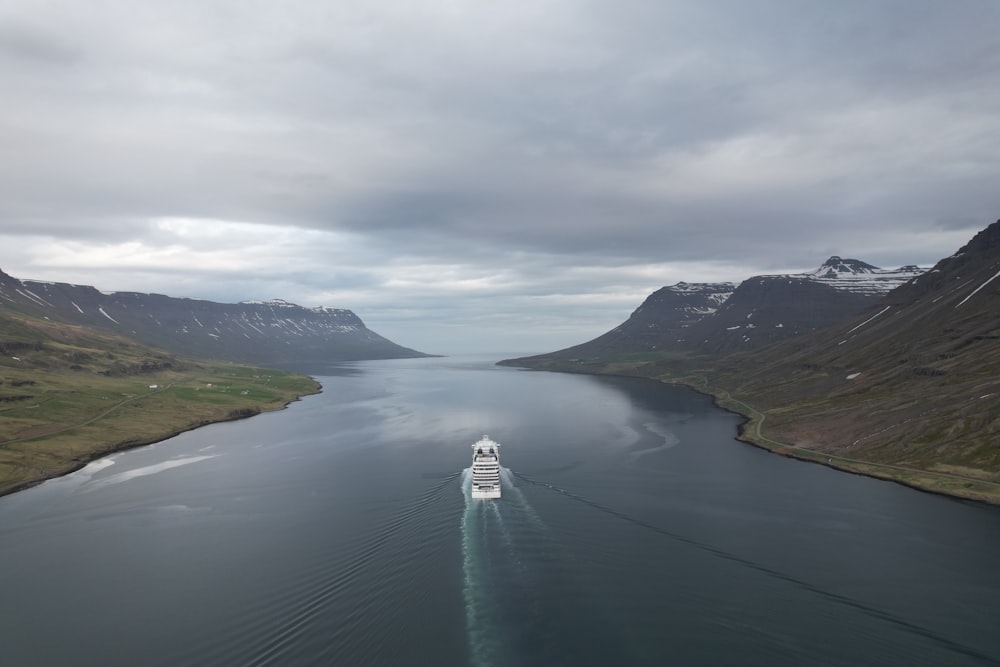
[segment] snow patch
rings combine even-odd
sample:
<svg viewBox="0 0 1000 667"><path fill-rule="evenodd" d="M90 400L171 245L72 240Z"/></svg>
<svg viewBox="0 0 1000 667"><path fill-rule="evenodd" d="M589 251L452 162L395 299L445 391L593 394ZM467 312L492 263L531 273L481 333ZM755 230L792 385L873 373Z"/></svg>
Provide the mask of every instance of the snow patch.
<svg viewBox="0 0 1000 667"><path fill-rule="evenodd" d="M52 307L52 305L40 297L29 290L26 289L22 290L15 287L15 291L32 301L40 305L44 306L46 305Z"/></svg>
<svg viewBox="0 0 1000 667"><path fill-rule="evenodd" d="M120 324L120 323L108 314L103 308L104 307L98 307L99 312L105 317L116 324Z"/></svg>
<svg viewBox="0 0 1000 667"><path fill-rule="evenodd" d="M964 299L955 306L956 308L962 305L982 289L988 284L998 277L1000 277L1000 271L999 271L984 282L972 292Z"/></svg>
<svg viewBox="0 0 1000 667"><path fill-rule="evenodd" d="M856 326L847 332L849 334L867 324L883 314L891 308L891 306L886 306L884 309L875 315Z"/></svg>

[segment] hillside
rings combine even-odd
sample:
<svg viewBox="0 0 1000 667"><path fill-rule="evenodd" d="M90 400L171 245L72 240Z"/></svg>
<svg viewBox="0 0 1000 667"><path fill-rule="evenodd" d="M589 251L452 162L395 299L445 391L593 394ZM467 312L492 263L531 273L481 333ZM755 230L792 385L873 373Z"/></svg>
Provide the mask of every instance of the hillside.
<svg viewBox="0 0 1000 667"><path fill-rule="evenodd" d="M858 472L888 478L930 490L1000 503L1000 346L1000 220L976 235L968 244L927 271L921 271L857 313L827 327L745 351L727 353L724 348L662 354L644 362L609 353L600 358L567 360L548 355L501 363L542 369L635 375L688 384L716 396L720 403L751 418L740 437L772 450ZM712 315L725 325L725 306ZM759 321L759 308L750 319Z"/></svg>
<svg viewBox="0 0 1000 667"><path fill-rule="evenodd" d="M1000 331L1000 220L978 234L954 255L940 261L931 271L898 288L862 315L820 332L761 350L753 355L736 355L705 369L707 386L726 391L765 414L767 438L834 455L1000 482Z"/></svg>
<svg viewBox="0 0 1000 667"><path fill-rule="evenodd" d="M648 353L662 351L682 346L689 337L689 329L716 311L731 295L736 286L731 283L681 283L661 288L649 296L631 315L628 320L611 331L591 341L543 356L561 360L619 355L642 357Z"/></svg>
<svg viewBox="0 0 1000 667"><path fill-rule="evenodd" d="M103 293L89 286L21 280L0 272L0 304L25 315L76 325L84 325L127 336L145 344L165 349L177 354L255 364L305 367L346 360L398 358L427 356L420 352L400 346L372 331L351 310L328 308L306 308L282 300L260 301L226 304L203 300L130 292Z"/></svg>
<svg viewBox="0 0 1000 667"><path fill-rule="evenodd" d="M124 448L150 443L207 423L250 416L264 410L279 408L300 396L318 391L318 385L308 377L226 363L194 361L139 344L123 336L90 327L65 324L16 312L0 303L0 495L73 470L102 455Z"/></svg>

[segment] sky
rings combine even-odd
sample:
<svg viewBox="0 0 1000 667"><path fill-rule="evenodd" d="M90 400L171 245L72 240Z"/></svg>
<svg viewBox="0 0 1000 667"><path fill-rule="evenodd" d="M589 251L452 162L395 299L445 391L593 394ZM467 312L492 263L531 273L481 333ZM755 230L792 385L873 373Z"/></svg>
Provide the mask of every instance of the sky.
<svg viewBox="0 0 1000 667"><path fill-rule="evenodd" d="M888 268L907 264L934 265L1000 216L1000 4L994 0L624 0L388 1L178 2L2 0L0 12L0 270L19 278L89 284L105 291L143 291L229 302L277 297L307 306L350 308L373 330L407 347L438 354L503 351L538 354L589 340L621 323L654 289L679 282L740 281L754 275L812 270L834 253Z"/></svg>

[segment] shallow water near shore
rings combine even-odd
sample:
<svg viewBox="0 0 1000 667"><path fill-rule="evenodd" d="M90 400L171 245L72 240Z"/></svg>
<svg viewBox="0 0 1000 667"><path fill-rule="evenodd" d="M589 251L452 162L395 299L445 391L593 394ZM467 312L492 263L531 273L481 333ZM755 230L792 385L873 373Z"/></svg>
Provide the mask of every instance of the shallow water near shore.
<svg viewBox="0 0 1000 667"><path fill-rule="evenodd" d="M205 665L600 665L729 664L976 665L1000 662L1000 569L1000 510L777 456L734 440L739 419L691 390L640 380L530 372L493 366L491 358L439 358L355 363L316 371L325 391L278 412L204 428L92 463L81 471L0 499L0 637L4 664ZM502 443L503 496L499 501L475 501L467 494L471 444L485 433Z"/></svg>

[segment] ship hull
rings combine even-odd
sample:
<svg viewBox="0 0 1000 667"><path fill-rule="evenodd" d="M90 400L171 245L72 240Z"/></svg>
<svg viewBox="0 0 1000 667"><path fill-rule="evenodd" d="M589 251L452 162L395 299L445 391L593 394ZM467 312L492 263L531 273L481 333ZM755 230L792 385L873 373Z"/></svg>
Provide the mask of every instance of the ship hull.
<svg viewBox="0 0 1000 667"><path fill-rule="evenodd" d="M479 488L473 487L471 494L472 499L497 499L501 498L501 492L499 488Z"/></svg>

